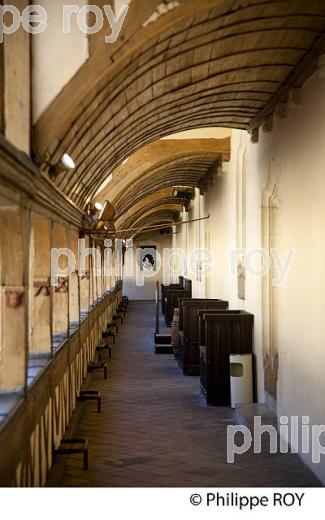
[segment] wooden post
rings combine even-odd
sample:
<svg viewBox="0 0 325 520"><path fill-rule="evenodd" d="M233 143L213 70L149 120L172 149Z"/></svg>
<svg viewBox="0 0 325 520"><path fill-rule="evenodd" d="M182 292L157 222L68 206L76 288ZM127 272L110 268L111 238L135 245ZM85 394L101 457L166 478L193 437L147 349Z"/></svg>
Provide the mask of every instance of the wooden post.
<svg viewBox="0 0 325 520"><path fill-rule="evenodd" d="M160 331L160 322L159 317L160 319L159 306L159 281L157 281L156 284L156 334L158 335Z"/></svg>

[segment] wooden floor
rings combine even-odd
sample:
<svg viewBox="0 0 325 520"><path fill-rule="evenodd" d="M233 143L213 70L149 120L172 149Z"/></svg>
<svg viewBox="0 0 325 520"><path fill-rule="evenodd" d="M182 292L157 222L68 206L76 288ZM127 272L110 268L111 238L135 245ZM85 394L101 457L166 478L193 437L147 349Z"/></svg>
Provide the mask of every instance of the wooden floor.
<svg viewBox="0 0 325 520"><path fill-rule="evenodd" d="M105 486L109 487L164 486L201 487L228 486L308 486L320 485L296 455L272 455L266 452L257 456L250 452L237 458L235 464L226 464L226 429L228 424L234 424L234 412L228 408L207 407L200 394L198 377L183 377L172 355L156 356L153 349L154 303L130 302L126 320L120 331L109 367L109 380L105 381L101 375L93 374L91 388L101 390L103 397L103 411L97 415L95 403L89 402L84 405L78 435L89 439L90 471L83 471L80 456L70 456L61 486Z"/></svg>

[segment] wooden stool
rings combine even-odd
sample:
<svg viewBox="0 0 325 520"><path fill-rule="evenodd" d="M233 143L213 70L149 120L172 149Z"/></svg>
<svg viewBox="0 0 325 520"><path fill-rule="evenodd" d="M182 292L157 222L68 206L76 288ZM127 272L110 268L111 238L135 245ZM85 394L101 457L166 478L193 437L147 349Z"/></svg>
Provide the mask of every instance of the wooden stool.
<svg viewBox="0 0 325 520"><path fill-rule="evenodd" d="M98 361L101 362L102 360L102 355L100 354L106 350L110 351L109 352L109 359L113 358L112 357L112 348L110 345L106 344L101 344L96 347L96 351L98 354Z"/></svg>
<svg viewBox="0 0 325 520"><path fill-rule="evenodd" d="M79 454L83 454L83 466L84 470L88 470L89 467L88 462L88 439L62 439L60 446L56 449L53 449L53 456L54 458L59 455Z"/></svg>
<svg viewBox="0 0 325 520"><path fill-rule="evenodd" d="M92 372L96 370L100 370L103 369L104 373L104 378L105 380L108 379L108 368L106 363L100 362L96 362L96 361L88 364L88 372Z"/></svg>
<svg viewBox="0 0 325 520"><path fill-rule="evenodd" d="M115 345L116 342L115 337L115 333L114 335L110 333L104 332L103 331L102 338L104 340L106 340L110 338L112 339L112 345Z"/></svg>
<svg viewBox="0 0 325 520"><path fill-rule="evenodd" d="M119 307L118 310L118 312L123 314L123 318L125 318L126 312L126 307L122 306L124 307Z"/></svg>
<svg viewBox="0 0 325 520"><path fill-rule="evenodd" d="M123 320L122 316L115 315L113 318L113 322L119 326L122 325Z"/></svg>
<svg viewBox="0 0 325 520"><path fill-rule="evenodd" d="M106 331L109 331L115 333L113 334L117 334L118 332L118 325L113 321L107 324L107 328Z"/></svg>
<svg viewBox="0 0 325 520"><path fill-rule="evenodd" d="M84 402L90 400L96 400L97 402L97 412L101 414L101 395L99 391L85 390L80 392L80 394L77 398L78 401Z"/></svg>

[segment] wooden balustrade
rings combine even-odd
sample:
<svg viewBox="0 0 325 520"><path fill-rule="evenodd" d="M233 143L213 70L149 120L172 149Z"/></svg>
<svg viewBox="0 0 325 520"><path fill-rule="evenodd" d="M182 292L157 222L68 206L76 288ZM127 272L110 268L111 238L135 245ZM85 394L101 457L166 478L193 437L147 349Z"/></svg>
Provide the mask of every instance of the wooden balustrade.
<svg viewBox="0 0 325 520"><path fill-rule="evenodd" d="M80 394L87 372L88 364L94 359L96 347L100 341L105 327L111 316L116 310L122 299L122 285L119 281L115 288L100 301L81 322L79 328L75 330L54 355L43 371L28 390L27 394L17 405L10 415L0 426L0 486L43 486L46 482L47 476L53 461L53 448L58 450L77 404L77 398Z"/></svg>

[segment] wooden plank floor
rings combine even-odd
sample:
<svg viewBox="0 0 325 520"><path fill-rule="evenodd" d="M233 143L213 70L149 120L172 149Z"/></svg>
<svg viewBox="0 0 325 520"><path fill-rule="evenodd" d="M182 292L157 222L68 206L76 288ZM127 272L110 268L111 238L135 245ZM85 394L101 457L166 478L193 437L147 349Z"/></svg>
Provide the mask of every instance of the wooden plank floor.
<svg viewBox="0 0 325 520"><path fill-rule="evenodd" d="M250 452L238 457L233 465L226 463L226 429L228 424L234 424L234 414L230 408L207 407L200 394L198 377L184 377L172 355L156 356L153 349L154 303L130 302L125 322L118 336L112 359L109 364L109 380L105 381L100 374L93 374L91 388L101 390L103 397L103 411L97 415L95 403L89 402L84 405L78 435L89 439L90 471L83 471L80 456L70 456L61 486L91 486L122 487L151 486L160 487L173 486L308 486L319 485L317 480L296 455L271 455L266 451L258 456Z"/></svg>

